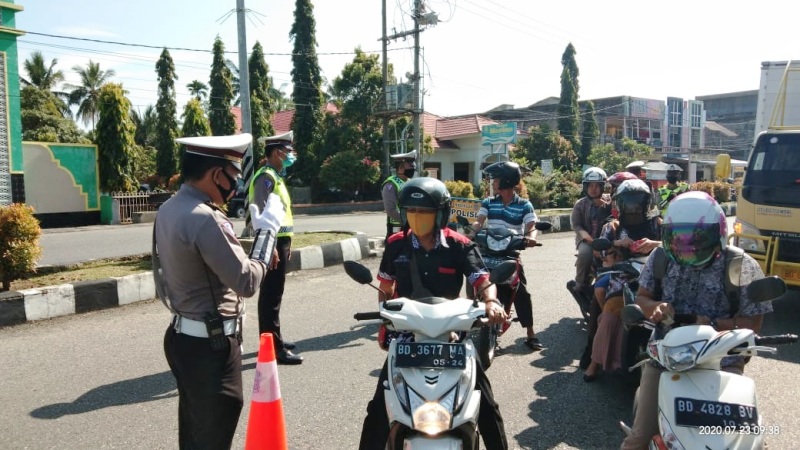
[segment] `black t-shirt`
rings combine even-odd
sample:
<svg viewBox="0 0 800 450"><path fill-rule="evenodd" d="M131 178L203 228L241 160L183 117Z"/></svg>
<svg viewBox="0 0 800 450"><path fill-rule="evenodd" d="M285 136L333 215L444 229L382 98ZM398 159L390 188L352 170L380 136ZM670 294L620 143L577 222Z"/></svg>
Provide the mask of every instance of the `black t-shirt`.
<svg viewBox="0 0 800 450"><path fill-rule="evenodd" d="M410 233L405 238L402 231L389 237L380 265L378 279L387 282L395 282L396 296L409 297L414 289L411 274L411 262L412 254L416 255L416 262L422 284L435 296L453 299L459 297L465 276L473 286L479 285L483 280L488 278L488 272L474 243L464 236L452 230L446 228L441 233L434 248L427 252L420 246L416 236Z"/></svg>

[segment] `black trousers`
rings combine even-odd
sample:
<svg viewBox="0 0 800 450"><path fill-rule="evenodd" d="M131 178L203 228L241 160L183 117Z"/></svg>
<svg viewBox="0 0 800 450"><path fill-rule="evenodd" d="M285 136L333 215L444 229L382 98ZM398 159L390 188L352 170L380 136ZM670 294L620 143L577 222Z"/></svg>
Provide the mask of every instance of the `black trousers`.
<svg viewBox="0 0 800 450"><path fill-rule="evenodd" d="M280 311L285 284L289 256L291 248L291 237L282 236L277 238L276 247L280 260L276 268L268 271L262 282L259 292L258 306L259 324L259 335L267 332L272 333L276 352L283 350L283 339L280 326Z"/></svg>
<svg viewBox="0 0 800 450"><path fill-rule="evenodd" d="M477 421L479 431L483 437L484 445L487 449L507 450L508 446L502 417L499 410L499 406L494 399L491 385L480 365L476 363L476 387L481 393L479 413ZM388 359L382 369L378 378L378 384L373 398L367 406L367 415L364 420L363 424L359 450L385 450L390 431L385 403L385 395L384 382L388 380Z"/></svg>
<svg viewBox="0 0 800 450"><path fill-rule="evenodd" d="M228 336L228 346L218 351L212 350L208 339L194 337L178 333L170 326L165 333L164 342L165 356L177 383L179 398L179 449L186 450L208 449L213 450L230 448L243 405L241 348L239 339L234 336Z"/></svg>
<svg viewBox="0 0 800 450"><path fill-rule="evenodd" d="M527 281L522 265L519 268L520 285L514 298L514 307L521 326L524 327L533 326L532 299L530 294L526 287ZM510 299L513 291L509 285L497 285L498 297L503 303L505 307L510 308L510 306L505 303Z"/></svg>

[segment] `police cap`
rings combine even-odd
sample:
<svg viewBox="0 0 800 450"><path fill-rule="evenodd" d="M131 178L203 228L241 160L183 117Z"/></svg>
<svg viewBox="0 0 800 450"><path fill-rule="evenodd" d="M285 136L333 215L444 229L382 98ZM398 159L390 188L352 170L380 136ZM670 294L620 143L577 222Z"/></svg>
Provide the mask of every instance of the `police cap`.
<svg viewBox="0 0 800 450"><path fill-rule="evenodd" d="M248 133L225 136L206 136L177 138L176 142L185 145L185 152L203 156L227 160L231 162L233 166L240 171L242 170L241 163L248 146L252 141L252 136Z"/></svg>

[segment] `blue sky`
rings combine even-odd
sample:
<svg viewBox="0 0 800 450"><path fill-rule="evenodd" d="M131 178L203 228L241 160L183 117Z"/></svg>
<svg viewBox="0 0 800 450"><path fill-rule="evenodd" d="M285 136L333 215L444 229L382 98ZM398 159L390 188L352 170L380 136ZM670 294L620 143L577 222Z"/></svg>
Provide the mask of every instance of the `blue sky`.
<svg viewBox="0 0 800 450"><path fill-rule="evenodd" d="M532 0L428 0L428 4L442 22L422 33L425 110L442 115L479 113L504 103L522 107L560 92L561 55L569 41L577 48L581 100L626 95L665 100L667 96L689 97L758 89L761 61L800 59L794 22L787 1L765 0L743 4L684 0L661 3L621 0L607 2L567 0L544 2ZM228 51L237 51L236 15L225 18L236 5L236 0L74 0L16 0L25 10L17 14L17 27L26 31L88 39L211 51L215 36L220 35ZM142 109L156 101L155 64L161 49L107 44L91 41L53 38L30 33L19 38L20 64L33 51L40 50L48 60L56 58L69 83L78 81L71 68L93 60L117 73L113 81L122 82L133 105ZM363 50L380 52L381 0L316 0L315 5L319 59L324 77L331 82L353 57L352 50L359 45ZM294 0L245 0L245 6L252 11L247 22L247 47L249 51L257 39L263 45L276 86L291 94L291 43L288 36L293 19ZM195 79L208 83L211 52L169 50L176 64L179 109L189 98L185 85ZM388 33L411 29L412 0L387 0ZM412 38L391 43L389 57L397 75L413 71ZM238 63L236 53L228 56Z"/></svg>

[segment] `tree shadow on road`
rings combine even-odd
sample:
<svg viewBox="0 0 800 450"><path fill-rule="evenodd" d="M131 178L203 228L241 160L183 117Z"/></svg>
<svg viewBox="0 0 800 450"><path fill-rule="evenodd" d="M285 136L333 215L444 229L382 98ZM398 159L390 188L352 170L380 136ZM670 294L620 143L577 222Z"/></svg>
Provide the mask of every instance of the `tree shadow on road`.
<svg viewBox="0 0 800 450"><path fill-rule="evenodd" d="M94 388L85 393L70 403L59 403L43 406L34 410L30 413L32 417L42 419L57 419L65 415L80 414L109 407L149 402L177 397L177 388L175 379L170 371L158 373L121 381Z"/></svg>

